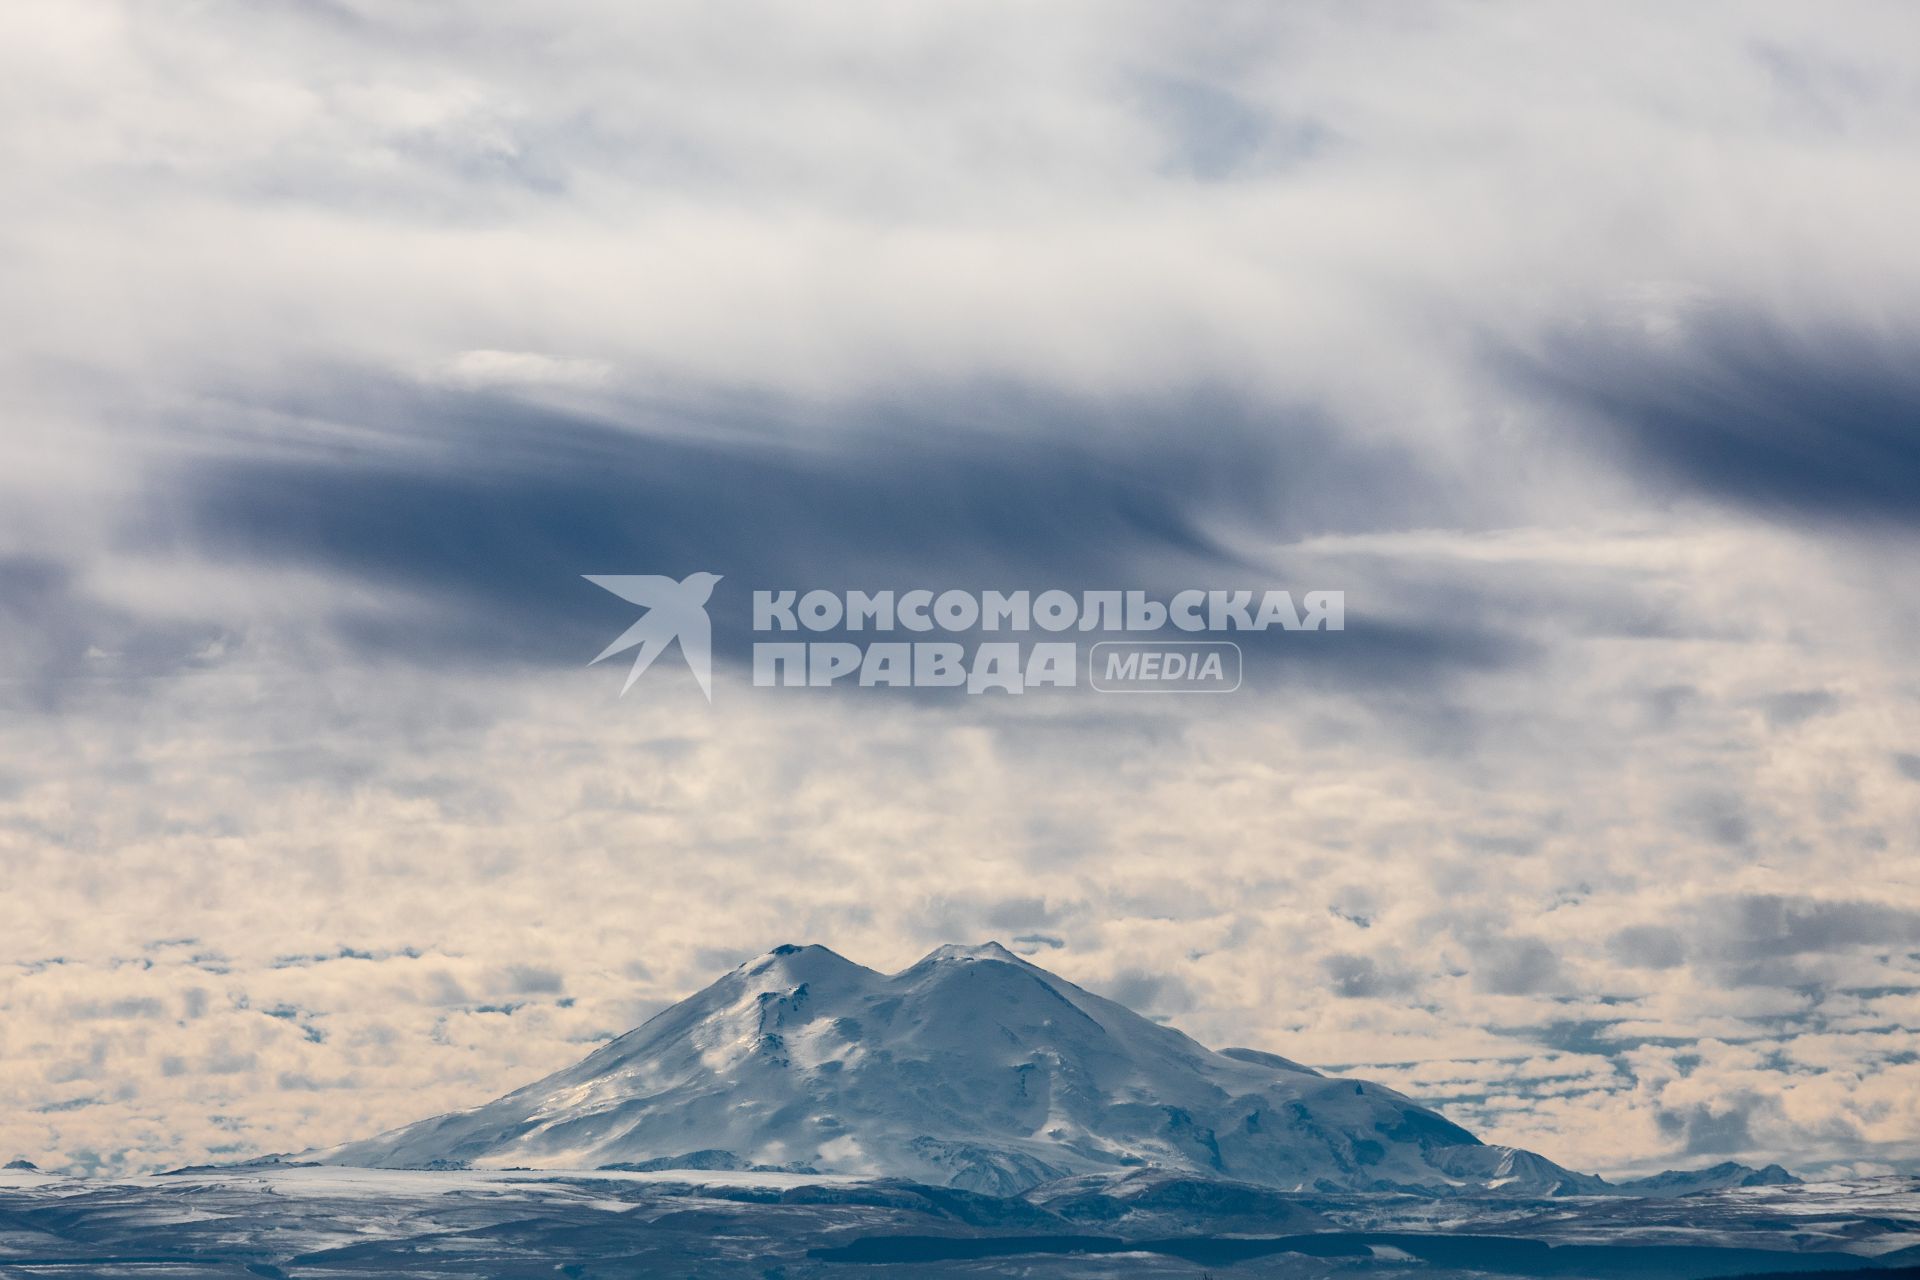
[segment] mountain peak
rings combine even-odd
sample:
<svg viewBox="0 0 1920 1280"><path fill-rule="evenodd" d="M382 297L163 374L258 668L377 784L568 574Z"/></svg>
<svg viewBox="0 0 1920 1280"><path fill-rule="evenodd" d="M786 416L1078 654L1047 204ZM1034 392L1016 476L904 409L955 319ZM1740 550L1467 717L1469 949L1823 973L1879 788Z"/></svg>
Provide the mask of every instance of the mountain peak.
<svg viewBox="0 0 1920 1280"><path fill-rule="evenodd" d="M997 941L990 940L977 945L945 944L928 953L916 966L936 963L993 960L1023 963L1020 958Z"/></svg>
<svg viewBox="0 0 1920 1280"><path fill-rule="evenodd" d="M830 976L873 975L871 971L822 945L789 943L780 945L740 965L735 972L750 977L773 973L798 981L819 981Z"/></svg>
<svg viewBox="0 0 1920 1280"><path fill-rule="evenodd" d="M774 947L754 960L746 963L750 967L757 967L757 962L762 962L800 957L821 956L845 960L830 949L820 944L783 943Z"/></svg>

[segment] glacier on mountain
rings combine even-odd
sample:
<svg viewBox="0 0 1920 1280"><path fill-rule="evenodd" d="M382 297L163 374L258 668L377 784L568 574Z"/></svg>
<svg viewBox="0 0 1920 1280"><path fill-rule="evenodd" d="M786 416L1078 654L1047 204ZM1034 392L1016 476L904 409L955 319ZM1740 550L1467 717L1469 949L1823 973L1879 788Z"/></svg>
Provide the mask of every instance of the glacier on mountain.
<svg viewBox="0 0 1920 1280"><path fill-rule="evenodd" d="M1376 1083L1327 1076L1277 1055L1242 1048L1217 1052L990 944L941 947L904 971L881 975L820 946L782 946L741 966L574 1065L480 1107L434 1118L309 1157L327 1163L387 1168L717 1168L813 1171L899 1179L1006 1195L1061 1178L1158 1168L1290 1191L1491 1191L1530 1195L1604 1193L1609 1185L1524 1150L1485 1144L1438 1113Z"/></svg>

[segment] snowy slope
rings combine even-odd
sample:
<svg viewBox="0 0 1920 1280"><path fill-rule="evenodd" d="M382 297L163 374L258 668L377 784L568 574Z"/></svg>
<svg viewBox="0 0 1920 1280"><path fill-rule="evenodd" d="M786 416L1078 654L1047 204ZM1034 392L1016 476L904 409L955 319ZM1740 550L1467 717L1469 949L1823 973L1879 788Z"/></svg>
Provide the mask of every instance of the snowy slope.
<svg viewBox="0 0 1920 1280"><path fill-rule="evenodd" d="M1730 1161L1698 1171L1668 1171L1615 1184L1621 1194L1652 1197L1689 1195L1724 1190L1756 1187L1797 1185L1802 1181L1780 1165L1771 1164L1759 1169Z"/></svg>
<svg viewBox="0 0 1920 1280"><path fill-rule="evenodd" d="M1006 1194L1055 1178L1151 1165L1283 1189L1492 1188L1533 1195L1604 1191L1606 1184L1521 1150L1491 1146L1392 1090L1363 1081L1328 1078L1273 1055L1241 1050L1221 1054L988 944L976 948L943 947L897 975L880 975L819 946L783 947L757 958L569 1068L478 1108L432 1119L318 1155L329 1163L395 1168L457 1163L483 1167L587 1168L644 1162L801 1168L899 1178Z"/></svg>

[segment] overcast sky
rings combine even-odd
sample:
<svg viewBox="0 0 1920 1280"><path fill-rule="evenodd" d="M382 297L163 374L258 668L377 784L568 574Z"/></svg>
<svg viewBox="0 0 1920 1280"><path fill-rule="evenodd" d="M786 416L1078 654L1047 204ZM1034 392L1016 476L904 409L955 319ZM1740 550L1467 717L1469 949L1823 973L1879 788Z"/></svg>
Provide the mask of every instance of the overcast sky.
<svg viewBox="0 0 1920 1280"><path fill-rule="evenodd" d="M1905 3L1617 5L754 3L11 0L0 29L0 1158L115 1172L329 1144L493 1096L571 1061L755 952L809 940L889 970L944 942L999 938L1067 977L1195 1034L1381 1079L1494 1139L1599 1173L1776 1159L1797 1170L1920 1168L1920 151L1920 11ZM1233 697L1124 700L1066 691L1015 699L757 690L723 638L712 705L666 665L618 699L621 671L585 664L634 614L579 574L722 572L715 625L742 618L750 587L1340 587L1350 630L1268 650Z"/></svg>

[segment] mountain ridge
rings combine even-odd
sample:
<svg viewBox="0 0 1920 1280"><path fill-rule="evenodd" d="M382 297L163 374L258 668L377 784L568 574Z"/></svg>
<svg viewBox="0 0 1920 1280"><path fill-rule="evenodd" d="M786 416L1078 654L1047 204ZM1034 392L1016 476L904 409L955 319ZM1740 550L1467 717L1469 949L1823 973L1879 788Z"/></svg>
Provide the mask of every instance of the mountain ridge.
<svg viewBox="0 0 1920 1280"><path fill-rule="evenodd" d="M1213 1050L990 943L942 946L895 974L880 974L817 944L787 944L755 957L575 1064L484 1104L311 1155L327 1163L381 1167L673 1168L775 1169L888 1177L1005 1196L1059 1179L1154 1168L1289 1191L1414 1190L1429 1193L1608 1194L1617 1188L1528 1151L1486 1144L1439 1113L1372 1081L1328 1076L1278 1055L1250 1049ZM1682 1184L1657 1174L1648 1193L1679 1194Z"/></svg>

